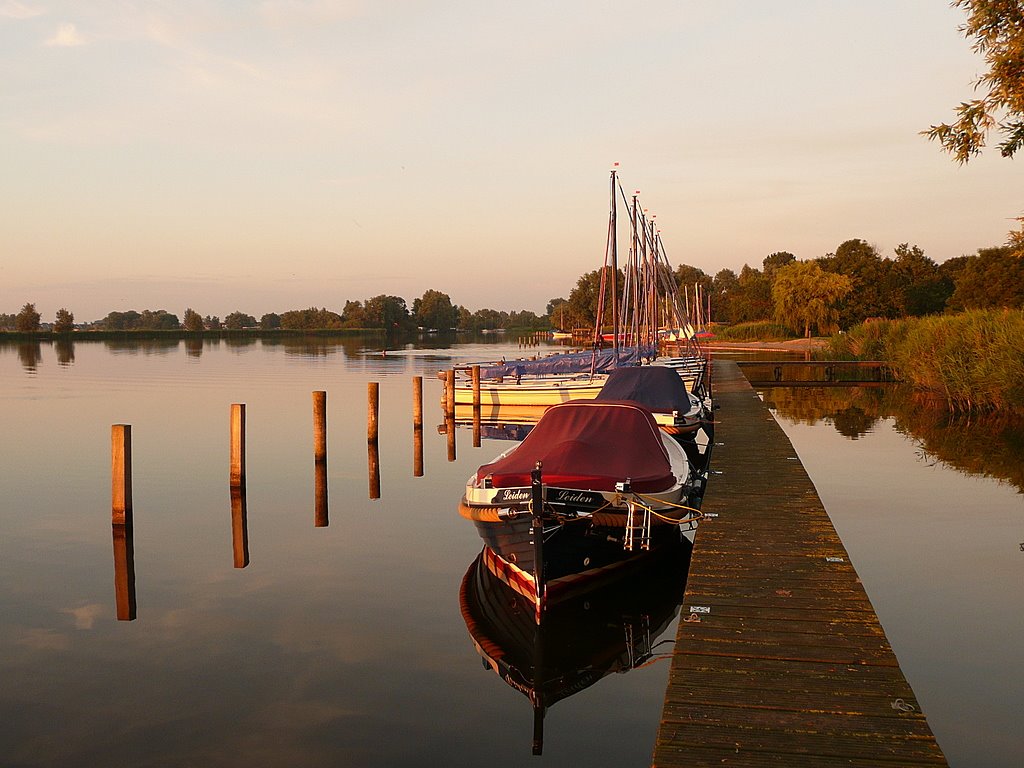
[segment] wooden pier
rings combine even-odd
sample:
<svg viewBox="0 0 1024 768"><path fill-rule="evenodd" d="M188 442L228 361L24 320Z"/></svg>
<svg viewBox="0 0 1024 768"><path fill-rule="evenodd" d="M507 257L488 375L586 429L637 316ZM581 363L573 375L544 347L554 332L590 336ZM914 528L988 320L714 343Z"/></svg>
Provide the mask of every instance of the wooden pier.
<svg viewBox="0 0 1024 768"><path fill-rule="evenodd" d="M846 552L792 445L733 361L716 361L713 379L718 406L712 466L714 471L702 506L706 516L697 532L653 762L654 766L814 767L943 766L945 761Z"/></svg>

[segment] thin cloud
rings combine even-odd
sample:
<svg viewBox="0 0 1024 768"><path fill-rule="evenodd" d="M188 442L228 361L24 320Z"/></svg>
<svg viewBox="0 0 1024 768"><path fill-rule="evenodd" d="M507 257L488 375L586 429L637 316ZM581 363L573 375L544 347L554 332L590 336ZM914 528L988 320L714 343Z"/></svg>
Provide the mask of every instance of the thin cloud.
<svg viewBox="0 0 1024 768"><path fill-rule="evenodd" d="M4 0L0 5L0 17L15 19L26 19L36 17L46 13L45 9L26 5L15 0Z"/></svg>
<svg viewBox="0 0 1024 768"><path fill-rule="evenodd" d="M84 45L86 42L85 38L78 32L74 24L68 23L61 24L54 36L45 41L46 45L52 47L74 47Z"/></svg>

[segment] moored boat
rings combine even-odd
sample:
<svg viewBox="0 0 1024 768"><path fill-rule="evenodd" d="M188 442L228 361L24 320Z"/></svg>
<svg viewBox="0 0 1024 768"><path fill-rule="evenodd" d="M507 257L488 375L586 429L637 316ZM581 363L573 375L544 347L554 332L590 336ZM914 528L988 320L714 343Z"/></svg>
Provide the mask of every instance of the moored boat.
<svg viewBox="0 0 1024 768"><path fill-rule="evenodd" d="M551 406L525 440L478 469L468 480L459 514L473 521L493 558L491 566L513 589L533 601L538 619L546 605L587 588L588 583L669 542L683 528L691 536L700 515L691 496L701 483L681 445L659 429L651 412L635 402L583 400Z"/></svg>
<svg viewBox="0 0 1024 768"><path fill-rule="evenodd" d="M658 425L669 434L691 438L701 427L707 427L709 423L708 411L704 400L688 390L680 377L673 368L660 366L640 366L629 368L619 368L611 373L596 399L600 401L609 400L615 401L626 400L639 403L652 412Z"/></svg>

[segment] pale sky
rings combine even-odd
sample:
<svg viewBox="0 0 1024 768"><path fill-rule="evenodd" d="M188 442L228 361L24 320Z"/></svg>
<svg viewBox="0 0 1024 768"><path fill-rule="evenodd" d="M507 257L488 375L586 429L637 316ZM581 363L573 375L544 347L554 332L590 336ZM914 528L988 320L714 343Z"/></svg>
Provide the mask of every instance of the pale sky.
<svg viewBox="0 0 1024 768"><path fill-rule="evenodd" d="M15 312L31 300L47 322L64 306L81 322L128 309L260 314L316 305L340 312L345 301L387 293L412 301L432 287L469 308L544 310L548 298L568 295L578 276L602 264L608 213L608 171L618 161L623 185L657 216L670 260L708 271L755 265L779 249L805 259L823 256L851 237L863 238L889 257L902 241L919 245L936 262L1002 243L1024 206L1014 164L993 150L962 168L918 133L968 99L984 64L957 30L964 14L941 0L585 1L229 0L0 0L0 312Z"/></svg>

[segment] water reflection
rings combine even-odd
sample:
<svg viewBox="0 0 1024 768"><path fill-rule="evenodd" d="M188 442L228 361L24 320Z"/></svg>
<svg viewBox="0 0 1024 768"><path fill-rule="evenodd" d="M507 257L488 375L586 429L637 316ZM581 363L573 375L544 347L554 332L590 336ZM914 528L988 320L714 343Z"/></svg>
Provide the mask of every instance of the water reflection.
<svg viewBox="0 0 1024 768"><path fill-rule="evenodd" d="M34 374L37 370L41 358L41 348L39 342L25 342L17 344L18 354L22 365L27 373Z"/></svg>
<svg viewBox="0 0 1024 768"><path fill-rule="evenodd" d="M246 490L244 482L239 486L230 486L232 533L233 563L234 568L246 568L249 564Z"/></svg>
<svg viewBox="0 0 1024 768"><path fill-rule="evenodd" d="M75 359L74 346L74 342L69 339L57 339L54 343L54 347L57 359L59 365L66 367L72 365Z"/></svg>
<svg viewBox="0 0 1024 768"><path fill-rule="evenodd" d="M132 621L136 619L137 613L135 582L135 571L133 529L130 521L121 525L112 525L116 614L118 621Z"/></svg>
<svg viewBox="0 0 1024 768"><path fill-rule="evenodd" d="M483 552L470 566L463 579L459 595L461 612L477 653L483 658L484 668L496 673L505 683L528 698L533 709L533 754L541 754L543 749L543 723L546 710L563 699L583 691L611 673L622 673L671 656L672 637L657 641L674 621L683 598L691 548L682 537L678 544L653 553L635 568L578 597L550 607L539 624L535 620L533 603L519 595L488 569Z"/></svg>
<svg viewBox="0 0 1024 768"><path fill-rule="evenodd" d="M204 342L202 338L186 338L184 341L185 350L188 357L195 358L199 358L203 354Z"/></svg>
<svg viewBox="0 0 1024 768"><path fill-rule="evenodd" d="M769 407L785 420L812 426L821 422L832 425L840 434L855 440L871 432L880 420L891 419L897 431L917 441L920 455L927 461L939 461L964 473L992 477L1009 483L1024 494L1024 420L1003 414L965 416L953 414L905 387L791 388L779 387L764 390L764 398Z"/></svg>
<svg viewBox="0 0 1024 768"><path fill-rule="evenodd" d="M127 332L124 338L118 339L106 339L102 342L112 354L132 355L133 356L141 354L148 356L153 355L165 356L176 350L179 344L179 340L176 336L146 338L143 334Z"/></svg>

